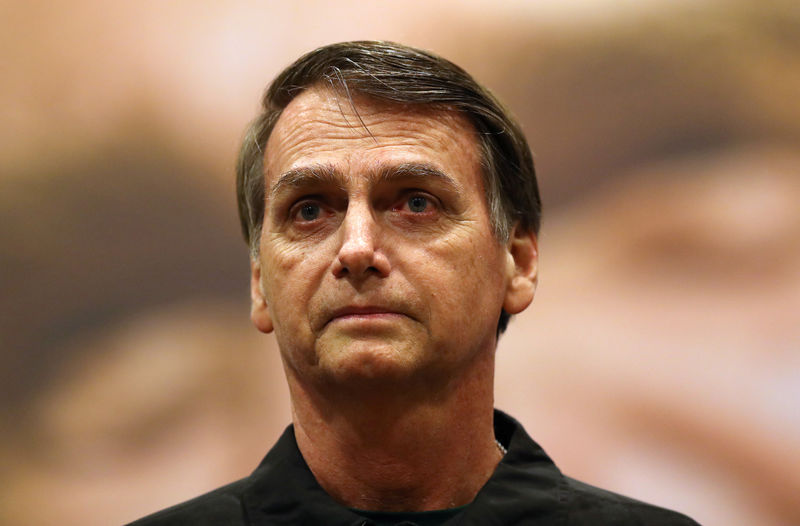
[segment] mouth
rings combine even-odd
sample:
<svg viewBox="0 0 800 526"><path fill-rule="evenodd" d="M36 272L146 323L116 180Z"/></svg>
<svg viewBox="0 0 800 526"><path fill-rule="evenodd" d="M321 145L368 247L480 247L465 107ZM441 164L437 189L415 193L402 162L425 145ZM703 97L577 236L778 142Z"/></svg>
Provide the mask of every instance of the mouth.
<svg viewBox="0 0 800 526"><path fill-rule="evenodd" d="M405 316L406 315L392 308L379 306L347 306L335 310L325 325L335 322L342 321L375 321L390 320Z"/></svg>

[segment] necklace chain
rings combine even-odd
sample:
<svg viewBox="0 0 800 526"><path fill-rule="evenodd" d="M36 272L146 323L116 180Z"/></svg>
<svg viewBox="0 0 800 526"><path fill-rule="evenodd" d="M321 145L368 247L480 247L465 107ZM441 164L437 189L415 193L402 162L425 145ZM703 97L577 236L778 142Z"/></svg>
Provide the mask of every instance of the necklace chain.
<svg viewBox="0 0 800 526"><path fill-rule="evenodd" d="M507 449L498 441L500 440L495 439L496 446L503 456L506 454L507 454Z"/></svg>

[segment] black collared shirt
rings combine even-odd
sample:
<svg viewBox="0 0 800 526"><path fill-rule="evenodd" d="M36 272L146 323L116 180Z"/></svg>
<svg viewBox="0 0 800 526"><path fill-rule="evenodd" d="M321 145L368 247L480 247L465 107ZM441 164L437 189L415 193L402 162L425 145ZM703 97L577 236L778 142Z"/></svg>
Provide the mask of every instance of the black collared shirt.
<svg viewBox="0 0 800 526"><path fill-rule="evenodd" d="M495 437L509 450L492 476L468 506L444 523L449 526L484 526L517 525L546 526L698 526L696 522L681 514L587 485L563 475L547 455L528 435L517 421L499 411L494 412ZM136 521L130 526L185 525L218 525L281 526L291 525L372 526L373 522L333 500L318 484L297 447L293 427L289 426L255 471L248 477L191 500Z"/></svg>

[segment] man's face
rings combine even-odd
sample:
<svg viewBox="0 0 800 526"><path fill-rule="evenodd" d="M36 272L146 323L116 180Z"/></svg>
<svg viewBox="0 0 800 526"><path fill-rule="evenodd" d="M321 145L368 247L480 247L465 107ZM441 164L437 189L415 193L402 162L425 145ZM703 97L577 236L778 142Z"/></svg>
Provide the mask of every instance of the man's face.
<svg viewBox="0 0 800 526"><path fill-rule="evenodd" d="M501 244L493 235L482 181L479 150L474 129L464 117L452 112L403 107L357 97L353 103L329 89L313 88L296 97L284 111L267 142L265 157L266 206L258 260L253 262L253 321L265 333L274 328L288 372L299 377L337 380L405 378L417 372L454 371L495 347L495 329L501 309L507 302L515 267L508 245Z"/></svg>

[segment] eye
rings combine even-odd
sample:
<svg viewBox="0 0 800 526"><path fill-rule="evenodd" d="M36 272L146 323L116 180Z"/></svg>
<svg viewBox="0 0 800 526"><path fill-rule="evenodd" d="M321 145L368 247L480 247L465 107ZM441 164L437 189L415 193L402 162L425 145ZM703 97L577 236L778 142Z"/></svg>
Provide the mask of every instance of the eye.
<svg viewBox="0 0 800 526"><path fill-rule="evenodd" d="M313 221L319 218L321 212L321 208L319 204L311 202L306 203L302 204L296 214L296 219L304 221Z"/></svg>
<svg viewBox="0 0 800 526"><path fill-rule="evenodd" d="M428 199L424 196L418 195L410 196L407 201L408 207L411 212L420 213L425 211L428 207L429 203Z"/></svg>

